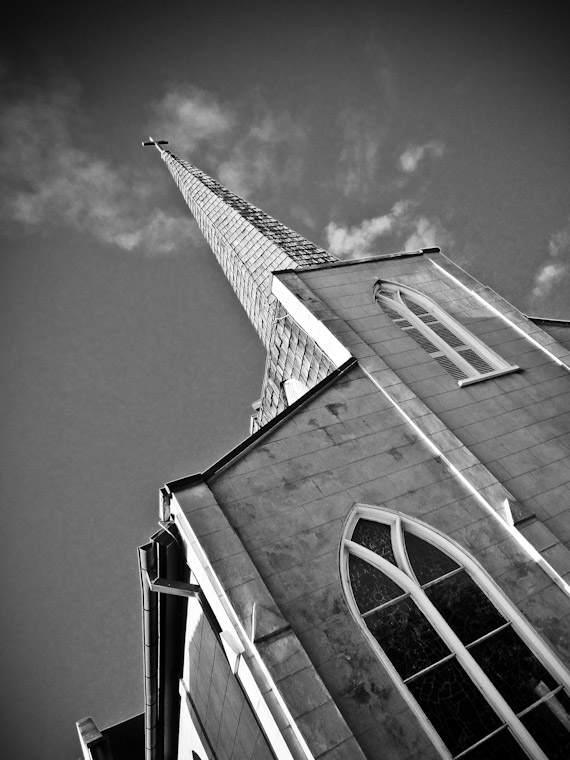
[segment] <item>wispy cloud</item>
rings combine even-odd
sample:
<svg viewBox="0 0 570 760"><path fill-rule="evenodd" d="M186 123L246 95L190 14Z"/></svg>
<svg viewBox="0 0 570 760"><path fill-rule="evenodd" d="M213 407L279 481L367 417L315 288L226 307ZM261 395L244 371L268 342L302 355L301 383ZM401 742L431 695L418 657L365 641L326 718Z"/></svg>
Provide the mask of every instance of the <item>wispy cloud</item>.
<svg viewBox="0 0 570 760"><path fill-rule="evenodd" d="M17 93L7 92L0 120L0 135L3 146L0 150L0 172L2 179L0 213L5 220L19 223L29 228L62 226L88 234L100 242L128 251L139 249L147 253L165 253L176 249L196 233L194 225L188 218L169 214L155 207L152 201L153 182L127 167L114 165L78 144L76 135L85 124L80 115L81 93L76 83L69 79L58 79L41 88L30 86Z"/></svg>
<svg viewBox="0 0 570 760"><path fill-rule="evenodd" d="M291 186L300 182L302 173L302 163L299 157L300 151L305 141L305 133L301 126L286 114L273 114L265 112L259 115L244 133L234 142L228 158L218 165L218 175L220 180L237 193L248 196L260 188L269 189L278 186Z"/></svg>
<svg viewBox="0 0 570 760"><path fill-rule="evenodd" d="M77 83L65 78L7 94L0 118L0 136L5 147L0 150L1 191L0 216L30 228L62 226L88 234L100 242L129 252L164 253L181 249L190 240L201 239L195 224L187 214L176 215L156 206L156 178L163 168L137 169L110 160L100 151L87 146L96 144L88 118L82 115L82 95ZM314 136L289 113L272 110L259 100L226 101L194 86L179 86L168 91L149 108L148 133L168 140L175 151L190 159L199 154L199 165L237 193L265 205L271 196L279 196L278 205L308 226L318 226L319 205L304 204L301 190ZM373 253L377 240L391 236L409 250L448 241L448 235L438 220L420 213L414 200L399 201L387 213L369 218L356 225L347 226L331 221L325 229L330 251L342 257L352 257ZM341 140L338 180L343 194L355 199L368 192L368 202L378 203L378 172L385 133L380 122L362 114L342 112L335 127ZM438 156L443 152L443 144L433 141L409 147L400 160L408 173L427 155Z"/></svg>
<svg viewBox="0 0 570 760"><path fill-rule="evenodd" d="M535 276L531 296L535 304L546 297L550 295L553 290L570 272L570 264L567 259L570 254L570 220L568 225L550 236L549 245L549 260L542 264Z"/></svg>
<svg viewBox="0 0 570 760"><path fill-rule="evenodd" d="M342 139L342 146L339 159L338 186L345 196L366 192L375 179L377 170L380 149L385 135L378 122L374 122L363 114L345 111L339 116Z"/></svg>
<svg viewBox="0 0 570 760"><path fill-rule="evenodd" d="M183 155L190 155L205 145L211 150L224 145L236 124L237 115L229 104L222 103L210 93L194 86L180 86L168 92L152 106L155 116L152 121L152 129L158 138L165 137Z"/></svg>
<svg viewBox="0 0 570 760"><path fill-rule="evenodd" d="M445 229L443 225L439 219L435 217L430 219L425 216L420 216L409 221L408 226L412 230L404 243L403 250L416 250L427 247L438 246L442 247L451 245L453 241L451 233Z"/></svg>
<svg viewBox="0 0 570 760"><path fill-rule="evenodd" d="M434 140L421 144L410 144L400 156L398 163L400 169L406 173L412 173L416 171L420 163L427 157L440 158L444 152L444 146L441 141Z"/></svg>
<svg viewBox="0 0 570 760"><path fill-rule="evenodd" d="M325 230L328 251L344 259L350 259L379 253L375 248L377 241L388 236L404 242L400 244L405 250L415 250L426 247L451 243L451 236L437 218L429 219L425 216L417 216L414 212L414 204L410 201L400 201L394 204L390 212L364 221L357 225L346 227L330 221Z"/></svg>
<svg viewBox="0 0 570 760"><path fill-rule="evenodd" d="M13 92L4 84L4 107L0 117L0 162L1 184L0 217L30 229L64 227L88 234L100 242L129 251L138 250L150 254L174 251L201 237L190 215L176 215L156 206L156 176L163 171L158 163L151 169L138 169L110 161L105 155L86 146L95 143L89 121L82 113L82 96L79 86L70 78L60 78ZM209 170L232 190L247 197L257 192L265 195L299 183L303 169L301 152L306 136L301 126L286 113L276 113L259 103L226 103L211 93L186 85L170 90L150 108L149 132L157 137L165 137L179 154L191 157L200 152L200 166Z"/></svg>
<svg viewBox="0 0 570 760"><path fill-rule="evenodd" d="M363 221L358 225L347 227L341 226L332 221L327 226L325 231L327 239L327 249L333 254L343 258L357 258L369 254L372 246L377 239L393 231L407 210L407 203L399 202L394 205L389 213Z"/></svg>
<svg viewBox="0 0 570 760"><path fill-rule="evenodd" d="M199 152L201 164L205 163L221 182L237 193L247 197L259 190L267 191L279 185L284 186L299 180L302 165L298 157L300 148L305 139L304 129L286 113L276 113L259 103L223 103L209 93L194 87L180 87L169 92L153 106L155 116L150 129L167 137L178 152L191 158Z"/></svg>
<svg viewBox="0 0 570 760"><path fill-rule="evenodd" d="M534 280L534 286L532 292L533 298L541 299L550 294L553 288L568 271L568 265L563 262L551 262L543 265L537 273Z"/></svg>

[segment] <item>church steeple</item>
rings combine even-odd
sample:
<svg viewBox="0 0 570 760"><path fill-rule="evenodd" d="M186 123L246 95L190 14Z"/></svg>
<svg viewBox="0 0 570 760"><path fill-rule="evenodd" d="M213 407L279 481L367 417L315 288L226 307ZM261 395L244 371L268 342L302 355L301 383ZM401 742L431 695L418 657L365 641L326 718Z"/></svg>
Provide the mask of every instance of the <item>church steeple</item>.
<svg viewBox="0 0 570 760"><path fill-rule="evenodd" d="M264 212L230 191L196 167L167 150L161 148L153 141L182 193L193 215L265 346L269 345L274 298L270 291L271 272L337 261L336 257L301 236Z"/></svg>

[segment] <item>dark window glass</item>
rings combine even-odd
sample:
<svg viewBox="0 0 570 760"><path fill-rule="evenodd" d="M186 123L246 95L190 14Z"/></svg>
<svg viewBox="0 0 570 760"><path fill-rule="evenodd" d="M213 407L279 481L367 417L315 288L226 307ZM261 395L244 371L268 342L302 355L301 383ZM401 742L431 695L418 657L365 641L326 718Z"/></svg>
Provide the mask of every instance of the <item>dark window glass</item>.
<svg viewBox="0 0 570 760"><path fill-rule="evenodd" d="M349 571L351 586L355 600L361 613L364 613L381 605L405 593L400 587L379 570L360 558L351 554L349 558Z"/></svg>
<svg viewBox="0 0 570 760"><path fill-rule="evenodd" d="M558 692L557 694L521 717L521 721L533 736L550 760L567 760L570 756L570 700L564 692Z"/></svg>
<svg viewBox="0 0 570 760"><path fill-rule="evenodd" d="M472 647L469 651L515 712L519 712L532 704L558 685L512 628L506 628Z"/></svg>
<svg viewBox="0 0 570 760"><path fill-rule="evenodd" d="M528 760L528 755L520 746L516 740L506 727L505 727L474 748L461 755L461 760Z"/></svg>
<svg viewBox="0 0 570 760"><path fill-rule="evenodd" d="M501 721L455 659L446 662L410 681L408 687L447 746L454 755L466 749L496 729L500 727Z"/></svg>
<svg viewBox="0 0 570 760"><path fill-rule="evenodd" d="M391 538L391 529L389 525L362 519L357 524L353 532L351 540L378 554L385 559L396 565L396 561L393 552Z"/></svg>
<svg viewBox="0 0 570 760"><path fill-rule="evenodd" d="M468 644L504 624L505 620L499 613L491 602L464 570L457 573L430 586L425 589L426 594L464 644Z"/></svg>
<svg viewBox="0 0 570 760"><path fill-rule="evenodd" d="M459 568L459 565L447 555L430 543L409 532L404 531L405 542L408 558L416 576L420 584L424 584L428 582L436 579L452 571Z"/></svg>
<svg viewBox="0 0 570 760"><path fill-rule="evenodd" d="M439 661L451 652L413 601L408 597L366 617L365 622L374 637L390 659L400 675L404 679Z"/></svg>

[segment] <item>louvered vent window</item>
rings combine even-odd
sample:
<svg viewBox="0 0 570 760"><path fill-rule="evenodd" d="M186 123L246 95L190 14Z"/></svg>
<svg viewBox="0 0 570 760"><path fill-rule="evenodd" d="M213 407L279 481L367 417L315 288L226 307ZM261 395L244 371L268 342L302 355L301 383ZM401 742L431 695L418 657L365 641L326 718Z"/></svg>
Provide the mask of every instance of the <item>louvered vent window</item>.
<svg viewBox="0 0 570 760"><path fill-rule="evenodd" d="M423 524L386 510L358 505L347 525L344 542L343 578L351 608L370 642L419 713L426 717L433 730L432 738L444 758L459 760L563 760L570 757L570 676L522 618L497 594L481 569L462 550Z"/></svg>
<svg viewBox="0 0 570 760"><path fill-rule="evenodd" d="M283 390L287 403L288 407L306 393L309 389L307 385L298 379L290 378L282 383Z"/></svg>
<svg viewBox="0 0 570 760"><path fill-rule="evenodd" d="M424 295L412 289L384 281L379 281L375 286L374 292L377 303L385 314L407 334L451 375L462 385L468 384L488 376L517 371L517 367L506 362Z"/></svg>

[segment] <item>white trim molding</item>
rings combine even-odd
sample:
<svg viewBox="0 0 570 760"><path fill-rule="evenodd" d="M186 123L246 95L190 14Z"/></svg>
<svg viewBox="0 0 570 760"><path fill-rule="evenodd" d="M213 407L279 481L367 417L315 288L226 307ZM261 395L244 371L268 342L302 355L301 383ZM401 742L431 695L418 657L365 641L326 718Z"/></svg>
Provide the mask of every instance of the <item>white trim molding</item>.
<svg viewBox="0 0 570 760"><path fill-rule="evenodd" d="M274 273L272 277L271 291L288 313L297 323L317 344L329 358L337 368L350 359L352 355L348 350L325 325L322 321L317 318L289 289Z"/></svg>
<svg viewBox="0 0 570 760"><path fill-rule="evenodd" d="M221 636L225 652L232 670L240 683L274 753L279 760L293 760L301 755L307 760L314 760L314 756L270 674L257 649L250 641L210 563L174 493L171 500L172 514L185 547L187 564L200 587L222 630ZM299 751L293 753L284 739L279 723L284 723L294 736ZM247 660L249 658L254 659L256 668L263 674L266 685L262 684L263 692ZM272 709L266 699L268 685L271 696Z"/></svg>
<svg viewBox="0 0 570 760"><path fill-rule="evenodd" d="M430 258L431 264L445 274L452 281L476 299L510 327L528 341L536 348L540 350L544 353L553 361L570 372L570 364L557 356L544 345L534 338L511 318L496 307L476 291L469 287L457 277L455 276L443 266L434 261ZM519 312L526 322L531 322L531 320L509 303L501 299L511 307L513 311ZM471 277L455 263L451 265L460 270L464 276ZM541 333L549 335L541 329ZM558 345L556 341L551 341Z"/></svg>

